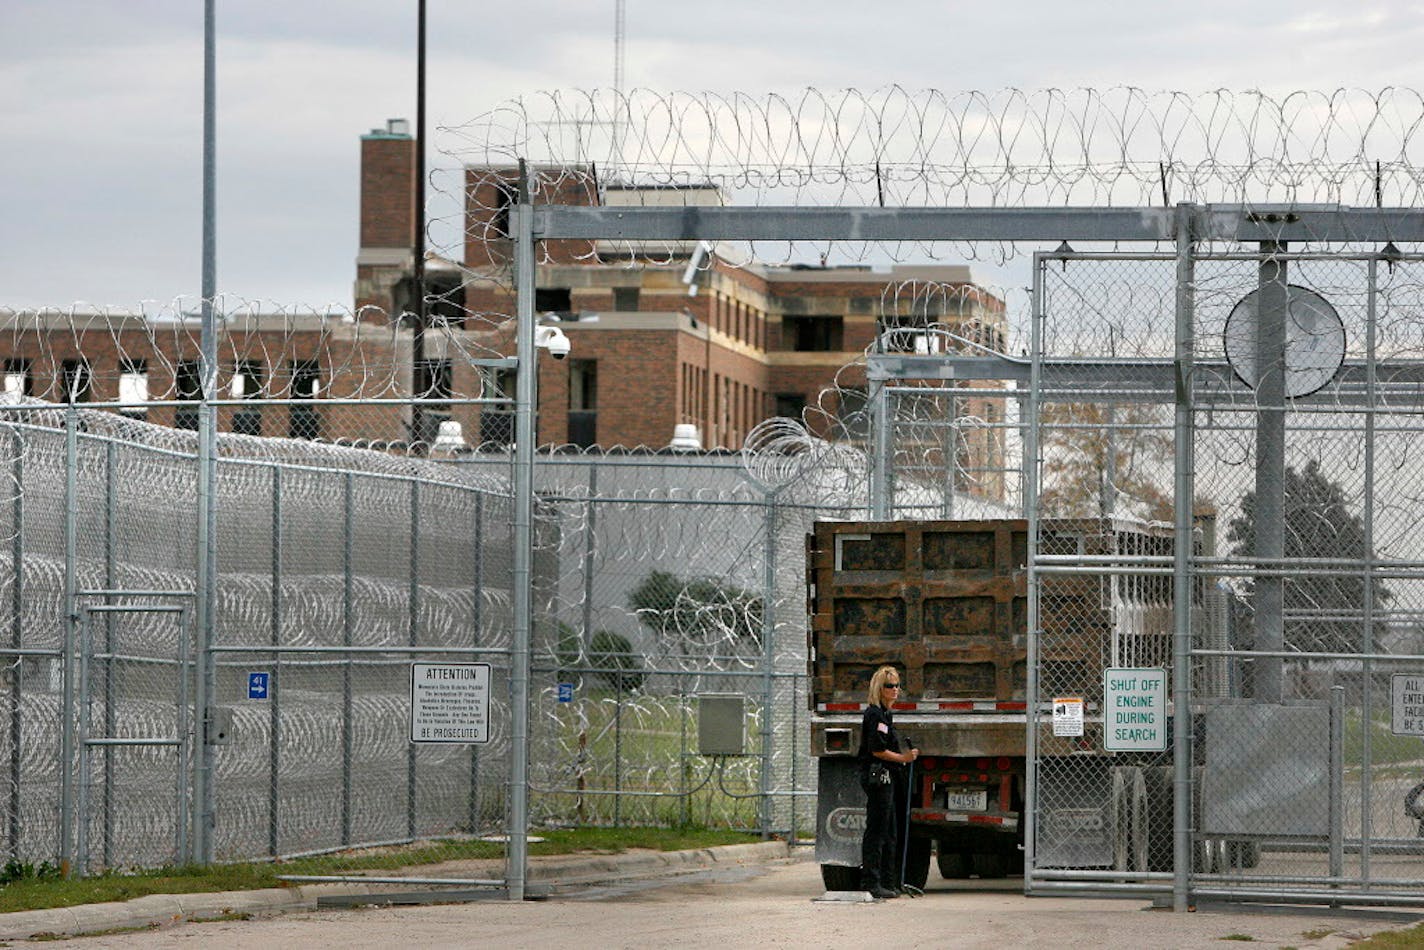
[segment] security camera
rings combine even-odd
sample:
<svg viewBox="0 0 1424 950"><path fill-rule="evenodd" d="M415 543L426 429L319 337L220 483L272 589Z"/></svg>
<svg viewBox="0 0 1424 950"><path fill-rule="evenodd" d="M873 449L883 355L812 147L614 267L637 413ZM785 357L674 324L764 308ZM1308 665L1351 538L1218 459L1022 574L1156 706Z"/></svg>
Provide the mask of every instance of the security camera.
<svg viewBox="0 0 1424 950"><path fill-rule="evenodd" d="M537 329L535 336L535 345L540 348L546 349L554 359L561 360L567 357L571 349L571 344L568 338L560 328L553 326L545 326Z"/></svg>

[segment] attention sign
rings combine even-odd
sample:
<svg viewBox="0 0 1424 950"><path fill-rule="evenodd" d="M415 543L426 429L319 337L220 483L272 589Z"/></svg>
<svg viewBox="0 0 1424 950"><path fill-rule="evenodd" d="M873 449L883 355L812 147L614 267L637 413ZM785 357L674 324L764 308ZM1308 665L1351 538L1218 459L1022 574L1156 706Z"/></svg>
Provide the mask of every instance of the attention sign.
<svg viewBox="0 0 1424 950"><path fill-rule="evenodd" d="M1167 715L1166 672L1158 668L1109 668L1104 671L1104 719L1103 730L1104 748L1109 751L1164 751L1167 747Z"/></svg>
<svg viewBox="0 0 1424 950"><path fill-rule="evenodd" d="M490 665L485 663L412 663L410 695L411 741L417 743L484 743L489 741L488 715L490 686Z"/></svg>

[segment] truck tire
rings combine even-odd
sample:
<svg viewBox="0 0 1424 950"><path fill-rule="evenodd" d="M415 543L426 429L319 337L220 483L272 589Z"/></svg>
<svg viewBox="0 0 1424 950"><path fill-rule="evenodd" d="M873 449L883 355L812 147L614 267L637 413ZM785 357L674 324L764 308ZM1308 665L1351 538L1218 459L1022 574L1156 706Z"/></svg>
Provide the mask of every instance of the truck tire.
<svg viewBox="0 0 1424 950"><path fill-rule="evenodd" d="M962 852L955 850L949 850L950 846L945 841L941 840L938 847L937 858L938 869L942 877L947 880L965 879L971 875L969 856Z"/></svg>
<svg viewBox="0 0 1424 950"><path fill-rule="evenodd" d="M904 883L919 890L924 889L928 880L932 841L928 838L910 836L905 860Z"/></svg>
<svg viewBox="0 0 1424 950"><path fill-rule="evenodd" d="M829 864L822 864L821 869L824 886L827 891L857 891L862 890L860 868Z"/></svg>
<svg viewBox="0 0 1424 950"><path fill-rule="evenodd" d="M1174 870L1175 859L1173 831L1175 810L1174 805L1173 773L1171 766L1149 766L1142 769L1145 782L1146 800L1145 847L1147 851L1147 870L1151 872L1169 872Z"/></svg>
<svg viewBox="0 0 1424 950"><path fill-rule="evenodd" d="M1007 877L1009 864L1007 855L1001 852L978 852L972 855L971 862L972 870L979 878L985 880Z"/></svg>

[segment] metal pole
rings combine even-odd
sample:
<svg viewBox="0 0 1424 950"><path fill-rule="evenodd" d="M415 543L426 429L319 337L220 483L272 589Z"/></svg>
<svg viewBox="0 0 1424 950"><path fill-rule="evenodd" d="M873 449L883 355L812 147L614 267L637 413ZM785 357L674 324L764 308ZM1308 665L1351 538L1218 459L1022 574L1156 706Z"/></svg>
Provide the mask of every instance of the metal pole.
<svg viewBox="0 0 1424 950"><path fill-rule="evenodd" d="M472 630L472 646L479 646L482 638L482 594L484 583L483 560L483 526L484 494L476 493L475 504L472 562L473 567ZM479 746L473 743L470 747L469 832L475 835L480 829Z"/></svg>
<svg viewBox="0 0 1424 950"><path fill-rule="evenodd" d="M90 658L92 651L91 615L86 614L80 623L78 693L79 715L79 728L76 746L78 751L78 771L76 845L76 867L79 876L87 876L89 866L90 785L91 781L88 741L91 729Z"/></svg>
<svg viewBox="0 0 1424 950"><path fill-rule="evenodd" d="M760 781L761 801L761 833L764 840L772 834L772 781L775 721L780 710L774 699L773 665L775 661L774 620L773 616L775 579L777 515L776 507L770 503L773 493L768 493L767 503L763 509L764 522L763 569L762 642L763 652L763 725L761 731L763 744Z"/></svg>
<svg viewBox="0 0 1424 950"><path fill-rule="evenodd" d="M419 397L428 396L431 385L425 355L425 336L428 319L425 289L425 247L424 232L425 228L426 66L426 0L418 0L416 139L414 161L414 223L412 239L413 259L414 324L412 338L412 392ZM411 405L411 442L423 439L422 425L424 405L414 401Z"/></svg>
<svg viewBox="0 0 1424 950"><path fill-rule="evenodd" d="M408 596L408 643L413 649L419 642L420 614L420 563L419 559L420 537L420 489L418 481L411 481L409 488L409 520L410 526L409 549ZM413 839L416 835L417 813L417 746L413 743L407 743L407 836Z"/></svg>
<svg viewBox="0 0 1424 950"><path fill-rule="evenodd" d="M580 666L589 655L593 635L592 628L594 570L594 562L596 543L596 533L598 469L596 462L590 462L589 467L584 538L582 624Z"/></svg>
<svg viewBox="0 0 1424 950"><path fill-rule="evenodd" d="M621 827L622 777L622 725L623 675L615 675L614 740L614 794L613 798L614 810L613 822L615 827Z"/></svg>
<svg viewBox="0 0 1424 950"><path fill-rule="evenodd" d="M1330 689L1330 717L1329 780L1329 874L1331 878L1340 878L1343 870L1344 830L1343 780L1344 706L1344 687L1336 685ZM1370 723L1364 722L1363 727L1367 731Z"/></svg>
<svg viewBox="0 0 1424 950"><path fill-rule="evenodd" d="M194 738L190 732L192 719L189 714L190 686L189 673L191 624L188 607L184 605L180 608L177 659L178 670L176 723L178 744L178 766L175 770L175 792L177 823L177 851L179 863L190 863L194 860L193 845L189 831L193 810L184 780L184 765L188 762L194 746Z"/></svg>
<svg viewBox="0 0 1424 950"><path fill-rule="evenodd" d="M117 485L117 444L111 441L106 443L105 539L105 587L111 590L117 586L116 561L116 544L118 529L116 505ZM101 841L101 861L104 868L112 867L112 837L114 814L114 799L113 748L105 746L103 750L103 780L102 803L103 829ZM113 736L115 723L114 614L105 614L104 705L102 734L107 737ZM113 597L105 596L105 604L112 603Z"/></svg>
<svg viewBox="0 0 1424 950"><path fill-rule="evenodd" d="M889 427L888 395L884 380L872 379L869 383L868 399L871 411L872 439L873 446L870 476L870 511L872 520L883 521L890 519L892 507L890 477L891 461L889 455L892 442Z"/></svg>
<svg viewBox="0 0 1424 950"><path fill-rule="evenodd" d="M1183 202L1177 206L1176 284L1174 465L1173 666L1172 678L1174 791L1173 800L1173 835L1174 849L1173 910L1185 913L1190 903L1192 771L1192 722L1191 695L1193 507L1194 491L1194 408L1191 395L1194 372L1194 277L1192 205Z"/></svg>
<svg viewBox="0 0 1424 950"><path fill-rule="evenodd" d="M527 867L529 726L528 696L532 608L531 587L533 488L537 363L534 342L534 310L535 270L533 210L526 166L521 159L516 234L515 273L517 304L516 347L519 367L516 386L513 519L513 632L510 684L511 724L511 763L509 807L508 858L509 900L523 900Z"/></svg>
<svg viewBox="0 0 1424 950"><path fill-rule="evenodd" d="M20 650L23 643L24 541L24 440L19 431L14 431L11 438L14 445L13 474L15 492L12 509L13 527L11 550L12 561L11 620L10 638L13 649ZM8 819L9 856L17 859L20 852L21 821L20 817L21 757L23 726L22 700L24 685L24 665L22 657L16 656L10 691L10 770L11 774Z"/></svg>
<svg viewBox="0 0 1424 950"><path fill-rule="evenodd" d="M1023 500L1027 525L1026 552L1027 565L1026 668L1026 753L1027 775L1024 815L1024 891L1031 894L1034 881L1038 769L1039 615L1039 599L1035 566L1039 515L1038 498L1038 478L1039 452L1038 437L1044 309L1043 258L1035 252L1032 261L1031 336L1030 383L1024 425Z"/></svg>
<svg viewBox="0 0 1424 950"><path fill-rule="evenodd" d="M1375 413L1371 411L1365 415L1365 497L1362 515L1363 520L1365 569L1363 581L1364 621L1362 636L1362 666L1361 727L1362 745L1361 778L1361 880L1369 887L1372 840L1372 759L1373 663L1368 657L1374 652L1374 577L1375 567L1373 517L1375 498ZM1377 398L1377 351L1378 259L1372 258L1368 263L1366 361L1367 404L1373 411Z"/></svg>
<svg viewBox="0 0 1424 950"><path fill-rule="evenodd" d="M216 333L214 307L216 289L215 200L215 0L204 0L204 77L201 330L202 406L200 410L198 465L196 588L197 632L195 705L197 710L198 747L193 769L193 795L195 803L193 842L195 862L203 865L212 861L211 835L214 821L212 783L214 751L209 742L212 695L211 671L216 572L215 543L216 518L212 496L215 481L216 409L210 401L217 397Z"/></svg>
<svg viewBox="0 0 1424 950"><path fill-rule="evenodd" d="M76 612L77 530L78 489L77 484L77 412L72 400L66 408L65 419L66 431L65 522L64 608L65 612L63 655L61 659L62 683L60 773L60 819L59 826L61 869L66 877L71 874L74 812L73 797L75 733L74 718L74 656L78 616Z"/></svg>
<svg viewBox="0 0 1424 950"><path fill-rule="evenodd" d="M281 671L281 653L273 652L274 669L268 685L269 723L268 849L271 856L278 855L279 835L278 825L281 735L280 723ZM275 648L281 645L282 580L282 558L283 542L282 519L282 473L279 465L272 467L272 525L270 627L269 636L270 644Z"/></svg>
<svg viewBox="0 0 1424 950"><path fill-rule="evenodd" d="M350 845L352 834L352 763L354 739L353 718L353 669L351 655L348 651L345 655L342 674L342 783L341 806L341 843ZM353 587L354 532L354 474L346 473L344 480L343 503L344 518L343 537L343 596L342 607L343 629L343 646L349 648L354 644Z"/></svg>
<svg viewBox="0 0 1424 950"><path fill-rule="evenodd" d="M1287 250L1284 242L1261 242L1255 351L1257 416L1254 529L1256 557L1276 560L1284 556L1285 531L1283 502L1285 415L1285 351L1288 298L1286 262L1277 256ZM1265 651L1281 651L1284 641L1283 577L1259 574L1255 579L1255 649ZM1260 702L1279 703L1284 697L1283 662L1277 657L1257 659L1255 698Z"/></svg>

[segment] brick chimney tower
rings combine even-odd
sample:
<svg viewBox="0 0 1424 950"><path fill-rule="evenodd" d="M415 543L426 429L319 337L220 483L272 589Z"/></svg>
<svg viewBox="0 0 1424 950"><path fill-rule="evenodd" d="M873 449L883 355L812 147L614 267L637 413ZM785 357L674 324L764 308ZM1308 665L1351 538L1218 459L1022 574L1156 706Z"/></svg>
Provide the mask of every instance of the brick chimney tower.
<svg viewBox="0 0 1424 950"><path fill-rule="evenodd" d="M397 292L396 284L413 271L415 142L407 119L389 119L384 128L378 128L361 137L359 249L354 297L356 307L375 306L389 312L398 312L407 302L392 299Z"/></svg>

